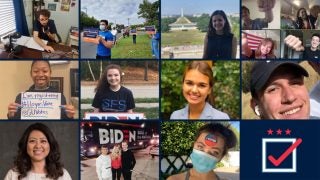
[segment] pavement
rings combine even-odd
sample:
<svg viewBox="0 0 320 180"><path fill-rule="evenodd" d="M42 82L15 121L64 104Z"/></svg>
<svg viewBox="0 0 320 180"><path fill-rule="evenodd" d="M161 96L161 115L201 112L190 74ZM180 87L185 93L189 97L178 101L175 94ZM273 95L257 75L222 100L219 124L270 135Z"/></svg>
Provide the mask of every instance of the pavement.
<svg viewBox="0 0 320 180"><path fill-rule="evenodd" d="M150 146L145 149L139 150L134 152L135 160L136 158L136 164L133 170L132 176L132 180L158 180L159 178L159 157L157 156L156 155L153 159L149 154L149 150ZM81 179L84 180L89 180L98 179L96 172L95 166L96 158L90 158L92 159L81 160ZM121 177L121 180L123 180L123 177Z"/></svg>

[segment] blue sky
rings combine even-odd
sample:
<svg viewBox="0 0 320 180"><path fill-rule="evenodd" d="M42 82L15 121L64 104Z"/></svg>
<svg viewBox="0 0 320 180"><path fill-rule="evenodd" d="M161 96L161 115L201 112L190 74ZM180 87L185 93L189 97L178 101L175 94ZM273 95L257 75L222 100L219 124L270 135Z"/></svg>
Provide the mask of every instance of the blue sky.
<svg viewBox="0 0 320 180"><path fill-rule="evenodd" d="M238 121L228 121L232 124L230 125L235 128L240 132L240 122Z"/></svg>
<svg viewBox="0 0 320 180"><path fill-rule="evenodd" d="M161 0L161 15L167 15L180 14L181 10L181 8L183 8L184 14L189 14L204 13L211 14L213 11L218 10L222 10L226 13L228 14L235 13L239 13L240 5L240 0Z"/></svg>
<svg viewBox="0 0 320 180"><path fill-rule="evenodd" d="M144 1L142 0L81 0L81 11L86 12L87 10L87 14L91 17L92 16L99 20L103 19L107 19L109 22L113 22L114 23L128 25L128 17L129 19L130 17L129 22L130 25L135 24L139 24L144 22L146 21L142 18L138 18L138 17L137 13L139 9L139 5ZM157 0L147 0L150 2L154 2Z"/></svg>

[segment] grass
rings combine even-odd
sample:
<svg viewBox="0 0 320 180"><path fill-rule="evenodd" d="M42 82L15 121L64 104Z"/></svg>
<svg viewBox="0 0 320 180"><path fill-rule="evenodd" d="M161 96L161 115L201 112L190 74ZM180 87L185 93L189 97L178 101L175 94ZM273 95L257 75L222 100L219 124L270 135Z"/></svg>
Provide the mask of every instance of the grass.
<svg viewBox="0 0 320 180"><path fill-rule="evenodd" d="M139 112L144 113L146 118L149 119L159 119L159 108L157 107L153 108L136 108L135 107L134 112ZM80 113L80 117L82 118L84 117L84 113L86 112L90 112L93 110L91 109L82 109Z"/></svg>
<svg viewBox="0 0 320 180"><path fill-rule="evenodd" d="M117 45L115 45L112 49L112 58L141 58L152 59L151 46L151 41L147 34L141 35L138 34L136 38L136 44L133 44L132 36L124 38L121 38L121 39L117 41Z"/></svg>
<svg viewBox="0 0 320 180"><path fill-rule="evenodd" d="M159 101L159 99L157 98L136 98L134 99L135 103L158 103ZM92 104L93 100L94 99L88 98L86 99L81 99L81 104Z"/></svg>
<svg viewBox="0 0 320 180"><path fill-rule="evenodd" d="M204 43L205 32L201 32L197 30L190 30L188 31L174 31L167 33L161 33L161 39L162 37L161 43L161 47L170 46L191 45L203 45Z"/></svg>

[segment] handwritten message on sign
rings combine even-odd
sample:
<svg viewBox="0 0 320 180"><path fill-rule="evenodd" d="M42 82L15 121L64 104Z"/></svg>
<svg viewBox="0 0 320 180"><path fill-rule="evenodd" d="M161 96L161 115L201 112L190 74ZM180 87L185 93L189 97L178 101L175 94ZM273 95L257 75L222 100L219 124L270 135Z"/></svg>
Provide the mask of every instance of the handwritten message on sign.
<svg viewBox="0 0 320 180"><path fill-rule="evenodd" d="M85 113L85 115L84 119L87 120L138 120L145 119L144 114L142 113Z"/></svg>
<svg viewBox="0 0 320 180"><path fill-rule="evenodd" d="M59 107L61 104L61 93L38 92L24 92L22 93L21 94L21 119L60 119L61 108Z"/></svg>

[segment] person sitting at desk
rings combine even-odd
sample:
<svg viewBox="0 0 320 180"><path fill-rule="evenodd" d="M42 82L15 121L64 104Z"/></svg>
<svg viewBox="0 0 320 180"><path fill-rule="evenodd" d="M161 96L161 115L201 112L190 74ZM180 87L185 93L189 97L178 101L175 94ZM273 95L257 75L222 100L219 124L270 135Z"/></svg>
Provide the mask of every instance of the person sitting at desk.
<svg viewBox="0 0 320 180"><path fill-rule="evenodd" d="M50 11L46 10L48 9L43 9L37 12L37 19L34 25L33 37L36 43L37 43L47 51L50 52L54 52L54 49L50 46L46 45L41 39L46 40L49 42L55 42L55 38L57 33L57 30L54 21L55 20L49 19L50 15Z"/></svg>

